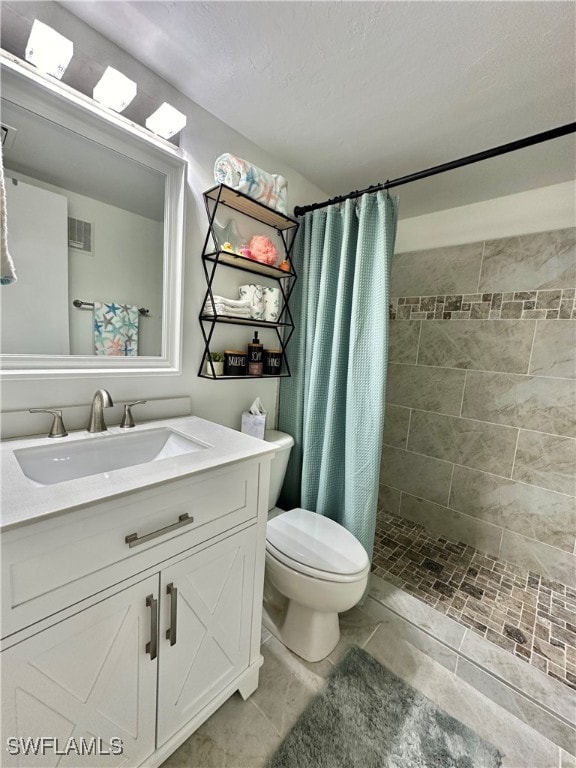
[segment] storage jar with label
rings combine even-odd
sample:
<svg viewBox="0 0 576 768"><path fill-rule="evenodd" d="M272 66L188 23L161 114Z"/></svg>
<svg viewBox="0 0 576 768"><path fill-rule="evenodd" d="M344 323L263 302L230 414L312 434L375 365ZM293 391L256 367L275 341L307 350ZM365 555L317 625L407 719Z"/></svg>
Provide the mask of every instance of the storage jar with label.
<svg viewBox="0 0 576 768"><path fill-rule="evenodd" d="M239 350L224 350L224 375L229 376L242 376L246 375L247 355L245 351Z"/></svg>

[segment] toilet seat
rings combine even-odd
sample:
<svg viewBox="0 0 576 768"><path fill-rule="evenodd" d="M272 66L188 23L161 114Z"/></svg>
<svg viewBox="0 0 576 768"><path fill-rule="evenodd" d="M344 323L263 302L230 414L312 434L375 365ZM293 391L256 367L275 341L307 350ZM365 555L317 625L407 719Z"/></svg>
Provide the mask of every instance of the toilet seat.
<svg viewBox="0 0 576 768"><path fill-rule="evenodd" d="M267 542L266 547L266 556L271 558L286 566L290 570L320 581L339 583L350 583L355 582L363 578L369 569L369 564L362 571L352 574L344 575L312 568L289 558L282 553Z"/></svg>
<svg viewBox="0 0 576 768"><path fill-rule="evenodd" d="M266 549L268 554L295 571L321 580L339 582L353 582L363 577L369 569L370 561L364 548L354 536L342 526L327 517L299 508L281 514L269 521L267 526Z"/></svg>

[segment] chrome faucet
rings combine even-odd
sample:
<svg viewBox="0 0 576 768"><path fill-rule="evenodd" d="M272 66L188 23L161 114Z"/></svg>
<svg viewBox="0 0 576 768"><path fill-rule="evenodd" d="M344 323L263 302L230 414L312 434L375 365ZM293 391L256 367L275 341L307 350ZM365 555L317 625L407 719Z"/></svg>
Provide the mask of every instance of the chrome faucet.
<svg viewBox="0 0 576 768"><path fill-rule="evenodd" d="M89 424L87 430L90 432L102 432L107 430L104 418L103 409L114 405L113 401L108 391L104 389L100 389L95 392L92 402Z"/></svg>

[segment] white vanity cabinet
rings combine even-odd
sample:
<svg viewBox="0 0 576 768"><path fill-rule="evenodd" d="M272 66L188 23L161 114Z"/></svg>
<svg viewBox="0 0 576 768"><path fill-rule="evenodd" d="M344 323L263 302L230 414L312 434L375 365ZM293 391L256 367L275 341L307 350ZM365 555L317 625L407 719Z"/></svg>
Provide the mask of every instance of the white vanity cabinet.
<svg viewBox="0 0 576 768"><path fill-rule="evenodd" d="M147 595L158 594L159 576L154 575L9 648L2 653L2 766L41 766L47 768L58 765L61 758L51 746L38 748L44 755L10 755L6 750L8 738L26 738L53 737L57 739L61 752L69 740L100 738L105 748L99 751L113 751L110 746L112 738L122 739L123 755L80 756L71 754L63 764L78 767L88 765L140 765L155 749L155 738L157 660L151 661L144 647L150 638L150 610L146 606Z"/></svg>
<svg viewBox="0 0 576 768"><path fill-rule="evenodd" d="M256 689L261 662L260 639L269 466L272 452L268 449L253 458L113 498L2 533L2 759L2 766L70 766L74 768L116 766L155 768L237 689L245 699ZM52 737L61 751L82 742L101 754L57 754L53 742L40 748L45 754L23 755L21 739L33 739Z"/></svg>
<svg viewBox="0 0 576 768"><path fill-rule="evenodd" d="M249 659L254 573L254 536L249 528L165 569L161 574L162 616L160 635L158 691L158 744L162 745L179 730L221 690L232 682L249 665ZM176 627L171 619L171 605L177 604Z"/></svg>

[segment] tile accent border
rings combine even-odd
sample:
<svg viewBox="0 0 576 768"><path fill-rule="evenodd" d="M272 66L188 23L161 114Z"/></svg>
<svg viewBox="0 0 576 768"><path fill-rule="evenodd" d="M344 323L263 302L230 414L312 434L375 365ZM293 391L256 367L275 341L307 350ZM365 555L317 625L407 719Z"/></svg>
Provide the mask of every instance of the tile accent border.
<svg viewBox="0 0 576 768"><path fill-rule="evenodd" d="M390 300L389 307L389 318L393 320L433 320L468 319L472 320L503 319L576 319L576 289L572 288L507 292L424 296L416 297L397 297Z"/></svg>

